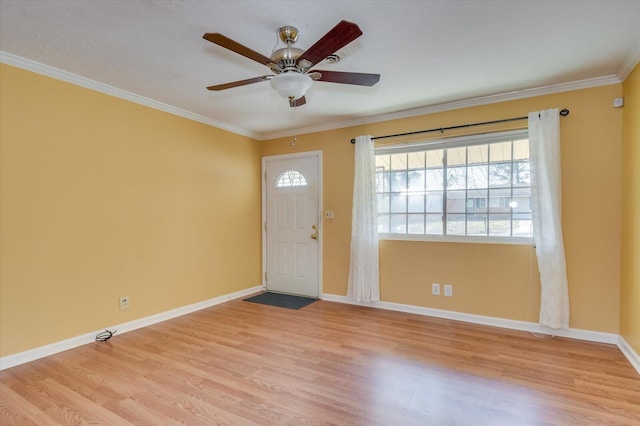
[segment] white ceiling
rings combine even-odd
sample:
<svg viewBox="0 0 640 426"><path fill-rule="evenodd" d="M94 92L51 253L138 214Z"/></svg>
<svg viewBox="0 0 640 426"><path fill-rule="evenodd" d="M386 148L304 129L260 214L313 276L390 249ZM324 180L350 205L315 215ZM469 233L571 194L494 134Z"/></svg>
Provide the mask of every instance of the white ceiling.
<svg viewBox="0 0 640 426"><path fill-rule="evenodd" d="M375 116L453 102L602 77L623 78L640 58L640 0L579 0L319 1L289 0L285 1L101 0L0 0L0 48L4 62L34 61L126 92L135 98L146 98L234 131L261 139L315 129L339 126ZM219 32L268 57L277 43L276 28L285 25L295 25L301 32L296 46L305 50L342 19L356 23L365 34L339 51L342 61L333 65L321 64L315 68L381 74L380 82L372 88L315 82L306 95L307 104L292 111L266 81L217 93L206 90L206 86L270 74L266 67L202 39L204 32Z"/></svg>

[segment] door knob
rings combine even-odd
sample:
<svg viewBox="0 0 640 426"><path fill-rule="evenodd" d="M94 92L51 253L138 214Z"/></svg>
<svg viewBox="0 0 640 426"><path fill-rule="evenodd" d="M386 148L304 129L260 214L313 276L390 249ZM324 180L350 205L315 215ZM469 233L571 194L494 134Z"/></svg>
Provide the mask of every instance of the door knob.
<svg viewBox="0 0 640 426"><path fill-rule="evenodd" d="M318 236L315 232L314 234L311 234L310 237L315 240L317 240Z"/></svg>

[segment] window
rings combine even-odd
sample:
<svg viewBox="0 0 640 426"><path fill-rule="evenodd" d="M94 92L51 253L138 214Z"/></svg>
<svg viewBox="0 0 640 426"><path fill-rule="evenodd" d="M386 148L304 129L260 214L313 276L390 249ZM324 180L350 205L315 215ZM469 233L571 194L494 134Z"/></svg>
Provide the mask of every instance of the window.
<svg viewBox="0 0 640 426"><path fill-rule="evenodd" d="M527 130L455 138L427 143L377 148L376 153L376 183L378 218L378 233L383 234L411 236L506 237L532 237L529 143Z"/></svg>
<svg viewBox="0 0 640 426"><path fill-rule="evenodd" d="M299 172L294 170L289 170L284 172L278 177L276 185L278 187L286 187L307 186L307 182L305 177Z"/></svg>

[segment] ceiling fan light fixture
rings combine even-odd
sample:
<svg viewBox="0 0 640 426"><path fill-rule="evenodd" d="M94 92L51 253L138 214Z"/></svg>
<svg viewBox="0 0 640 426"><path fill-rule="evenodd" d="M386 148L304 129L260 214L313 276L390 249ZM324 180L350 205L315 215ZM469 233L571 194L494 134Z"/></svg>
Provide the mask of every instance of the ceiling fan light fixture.
<svg viewBox="0 0 640 426"><path fill-rule="evenodd" d="M306 92L310 87L312 83L312 79L308 75L296 72L286 72L284 73L275 75L270 81L271 86L276 90L281 97L291 100L296 100L304 96Z"/></svg>

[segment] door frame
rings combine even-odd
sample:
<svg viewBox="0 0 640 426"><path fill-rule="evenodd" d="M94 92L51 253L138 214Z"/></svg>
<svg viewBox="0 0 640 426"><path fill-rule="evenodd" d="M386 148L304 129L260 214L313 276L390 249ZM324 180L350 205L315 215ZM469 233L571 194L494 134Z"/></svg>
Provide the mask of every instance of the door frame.
<svg viewBox="0 0 640 426"><path fill-rule="evenodd" d="M318 180L317 184L318 192L318 209L317 213L318 217L318 256L317 260L318 264L317 272L318 292L318 297L321 298L323 291L322 271L323 269L323 216L322 212L323 206L323 199L322 150L317 150L298 153L267 156L262 157L261 185L262 191L262 214L261 218L262 240L262 288L266 291L266 284L265 275L267 271L267 238L266 234L267 212L267 182L266 178L267 164L269 161L293 159L304 158L311 158L315 159L318 173Z"/></svg>

